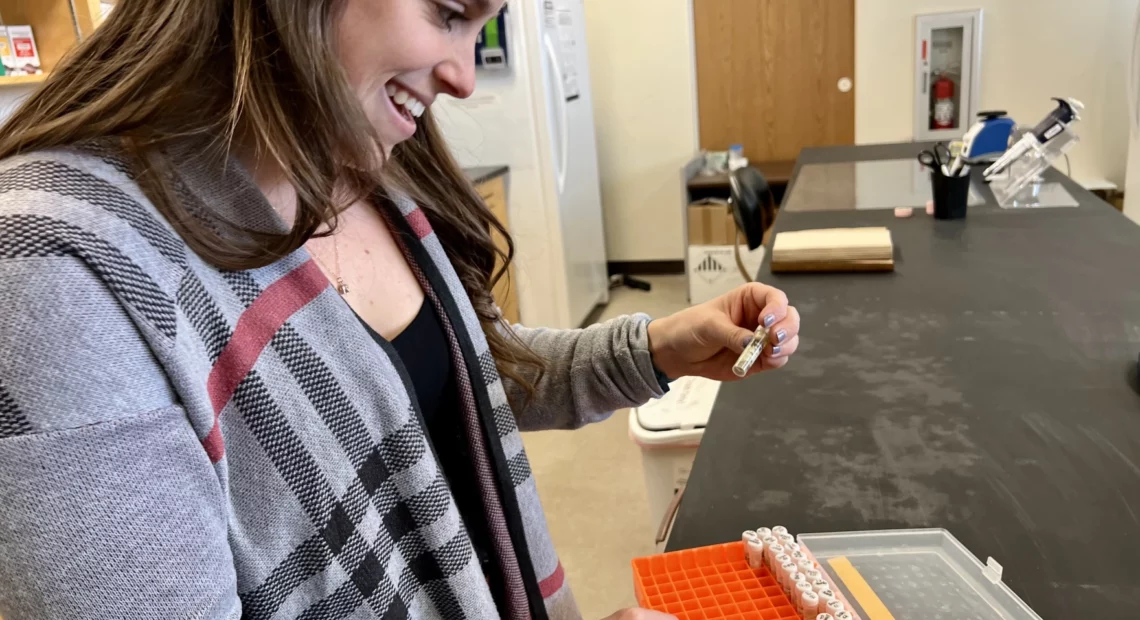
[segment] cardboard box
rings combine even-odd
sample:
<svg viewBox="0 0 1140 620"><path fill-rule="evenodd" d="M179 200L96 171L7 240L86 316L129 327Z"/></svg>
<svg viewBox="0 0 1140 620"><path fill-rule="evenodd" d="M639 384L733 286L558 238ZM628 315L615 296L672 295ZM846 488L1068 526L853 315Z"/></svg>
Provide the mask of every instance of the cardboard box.
<svg viewBox="0 0 1140 620"><path fill-rule="evenodd" d="M728 245L734 243L737 228L734 219L728 206L723 204L693 204L688 207L688 237L689 245Z"/></svg>
<svg viewBox="0 0 1140 620"><path fill-rule="evenodd" d="M732 289L746 283L736 263L733 245L689 245L688 250L688 279L690 304L699 304L726 293ZM765 255L765 248L762 246L753 251L748 250L747 245L741 245L741 257L747 271L755 277L759 270Z"/></svg>
<svg viewBox="0 0 1140 620"><path fill-rule="evenodd" d="M7 28L16 67L15 72L19 75L43 74L40 57L35 42L31 26L21 25L23 26L8 26Z"/></svg>
<svg viewBox="0 0 1140 620"><path fill-rule="evenodd" d="M0 63L3 69L3 74L8 75L13 75L16 68L15 59L8 34L7 27L0 25Z"/></svg>

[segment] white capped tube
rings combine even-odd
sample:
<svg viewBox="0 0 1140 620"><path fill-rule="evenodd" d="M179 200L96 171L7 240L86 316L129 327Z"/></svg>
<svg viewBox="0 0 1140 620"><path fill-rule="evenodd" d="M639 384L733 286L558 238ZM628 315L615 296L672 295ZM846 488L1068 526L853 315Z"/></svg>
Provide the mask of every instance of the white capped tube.
<svg viewBox="0 0 1140 620"><path fill-rule="evenodd" d="M798 601L802 600L803 594L808 593L814 594L811 585L805 581L798 581L795 585L794 600Z"/></svg>
<svg viewBox="0 0 1140 620"><path fill-rule="evenodd" d="M773 565L773 560L772 547L778 545L778 542L776 538L772 536L768 536L761 540L764 546L764 564L770 567Z"/></svg>
<svg viewBox="0 0 1140 620"><path fill-rule="evenodd" d="M806 558L800 560L797 564L799 570L805 574L810 571L812 572L816 572L814 563L810 560Z"/></svg>
<svg viewBox="0 0 1140 620"><path fill-rule="evenodd" d="M827 613L819 613L814 620L835 620L833 616Z"/></svg>
<svg viewBox="0 0 1140 620"><path fill-rule="evenodd" d="M787 550L789 554L795 552L802 551L801 545L793 541L787 543L783 543Z"/></svg>
<svg viewBox="0 0 1140 620"><path fill-rule="evenodd" d="M778 537L783 534L788 534L789 532L786 526L778 525L771 528L773 535Z"/></svg>
<svg viewBox="0 0 1140 620"><path fill-rule="evenodd" d="M845 610L843 603L833 598L827 602L826 607L827 612L833 615L837 615Z"/></svg>
<svg viewBox="0 0 1140 620"><path fill-rule="evenodd" d="M823 579L823 574L817 569L813 569L805 572L809 580L813 582Z"/></svg>
<svg viewBox="0 0 1140 620"><path fill-rule="evenodd" d="M753 540L745 543L746 553L746 560L750 568L754 570L759 570L764 564L764 545L759 541Z"/></svg>
<svg viewBox="0 0 1140 620"><path fill-rule="evenodd" d="M776 537L786 549L789 543L794 543L795 541L793 536L787 533L777 534Z"/></svg>
<svg viewBox="0 0 1140 620"><path fill-rule="evenodd" d="M750 530L743 531L741 536L742 542L747 542L751 540L761 540L756 531Z"/></svg>
<svg viewBox="0 0 1140 620"><path fill-rule="evenodd" d="M814 620L818 613L820 601L818 595L814 592L803 592L800 598L801 613L805 620Z"/></svg>
<svg viewBox="0 0 1140 620"><path fill-rule="evenodd" d="M815 579L811 581L814 591L818 593L822 593L824 591L828 591L830 594L830 583L824 579L820 578L821 579ZM831 594L832 598L835 597Z"/></svg>
<svg viewBox="0 0 1140 620"><path fill-rule="evenodd" d="M759 527L761 528L756 528L755 532L758 537L762 540L773 534L771 528L765 527Z"/></svg>
<svg viewBox="0 0 1140 620"><path fill-rule="evenodd" d="M835 620L854 620L852 615L848 610L844 610L835 615Z"/></svg>
<svg viewBox="0 0 1140 620"><path fill-rule="evenodd" d="M732 369L735 375L742 378L746 376L751 368L759 358L767 344L769 332L768 328L761 325L756 328L752 338L739 357Z"/></svg>
<svg viewBox="0 0 1140 620"><path fill-rule="evenodd" d="M779 554L773 557L774 562L772 566L779 568L788 563L795 564L790 559L790 557L785 554Z"/></svg>
<svg viewBox="0 0 1140 620"><path fill-rule="evenodd" d="M794 586L795 581L794 576L798 572L794 563L791 562L787 562L781 565L781 574L783 578L781 585L786 593L789 593Z"/></svg>
<svg viewBox="0 0 1140 620"><path fill-rule="evenodd" d="M775 543L766 548L768 563L769 567L775 572L782 563L775 560L779 556L784 555L784 549L782 545Z"/></svg>

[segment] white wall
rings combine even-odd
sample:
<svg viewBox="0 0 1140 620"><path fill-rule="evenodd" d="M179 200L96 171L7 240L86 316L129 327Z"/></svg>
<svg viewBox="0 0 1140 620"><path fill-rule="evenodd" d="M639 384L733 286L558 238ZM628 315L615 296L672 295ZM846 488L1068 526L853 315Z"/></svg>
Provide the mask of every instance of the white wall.
<svg viewBox="0 0 1140 620"><path fill-rule="evenodd" d="M594 96L608 260L617 261L681 260L684 255L680 170L698 150L693 34L690 0L585 0L591 79Z"/></svg>
<svg viewBox="0 0 1140 620"><path fill-rule="evenodd" d="M867 143L911 140L913 131L913 68L914 15L928 13L983 8L984 16L980 103L982 109L1005 109L1022 125L1033 126L1054 107L1050 96L1075 97L1087 105L1083 121L1076 129L1082 140L1071 152L1073 175L1078 180L1107 179L1124 187L1128 147L1125 83L1131 46L1131 28L1139 0L856 0L856 142Z"/></svg>

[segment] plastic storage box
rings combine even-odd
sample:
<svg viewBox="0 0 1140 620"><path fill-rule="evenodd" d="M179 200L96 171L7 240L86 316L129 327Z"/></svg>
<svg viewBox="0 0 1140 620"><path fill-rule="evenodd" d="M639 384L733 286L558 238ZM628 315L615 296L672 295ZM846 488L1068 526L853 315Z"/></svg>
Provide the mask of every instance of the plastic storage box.
<svg viewBox="0 0 1140 620"><path fill-rule="evenodd" d="M856 607L855 611L865 620L1040 620L1042 619L1001 581L1001 567L991 558L985 566L945 529L914 529L823 534L801 534L798 538L800 545L813 555L832 583Z"/></svg>
<svg viewBox="0 0 1140 620"><path fill-rule="evenodd" d="M697 377L685 377L673 382L670 392L662 398L629 410L629 436L641 449L642 463L654 531L667 532L670 527L668 509L676 494L685 486L720 386L719 382Z"/></svg>

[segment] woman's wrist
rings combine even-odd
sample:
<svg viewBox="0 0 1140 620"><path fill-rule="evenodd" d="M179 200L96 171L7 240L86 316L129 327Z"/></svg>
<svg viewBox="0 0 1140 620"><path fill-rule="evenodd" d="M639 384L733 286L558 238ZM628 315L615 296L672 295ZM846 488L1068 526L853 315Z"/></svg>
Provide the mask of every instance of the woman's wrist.
<svg viewBox="0 0 1140 620"><path fill-rule="evenodd" d="M672 355L668 348L668 317L664 319L652 319L647 326L647 332L648 346L654 370L659 376L659 381L663 376L665 380L663 387L668 382L679 378L681 374L672 362Z"/></svg>

